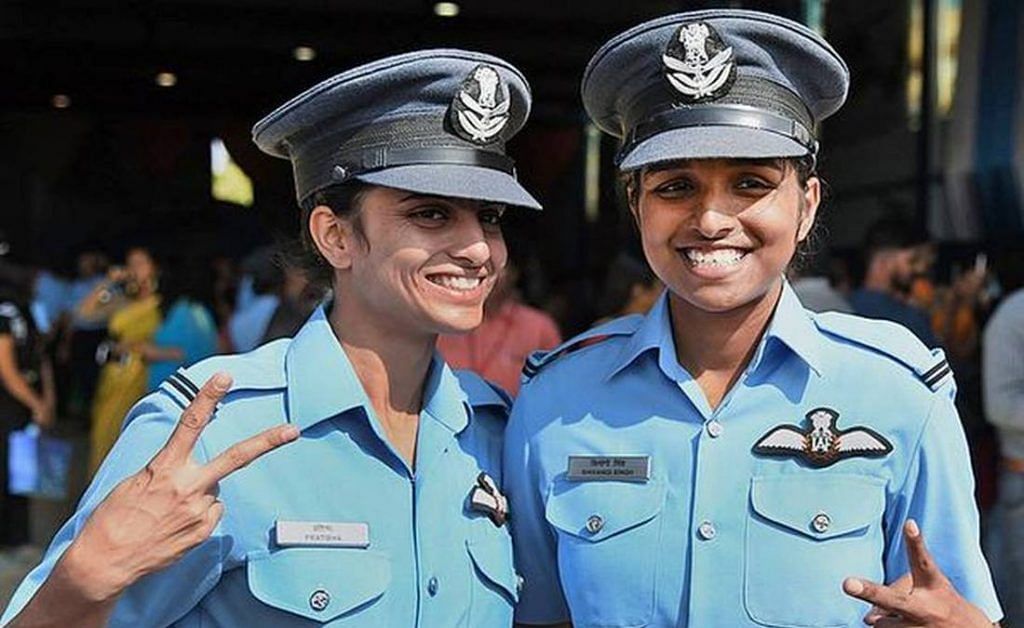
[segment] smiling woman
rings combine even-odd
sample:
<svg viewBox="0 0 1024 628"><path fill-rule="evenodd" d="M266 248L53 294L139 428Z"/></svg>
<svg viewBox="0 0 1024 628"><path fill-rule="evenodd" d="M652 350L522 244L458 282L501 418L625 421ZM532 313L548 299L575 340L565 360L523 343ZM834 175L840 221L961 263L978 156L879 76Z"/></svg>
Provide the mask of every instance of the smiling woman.
<svg viewBox="0 0 1024 628"><path fill-rule="evenodd" d="M301 626L341 622L348 626L509 626L518 594L499 456L509 398L474 374L452 371L434 350L438 334L469 331L481 322L484 303L508 258L500 223L505 206L540 207L515 179L504 143L524 125L530 107L529 88L518 70L494 56L456 50L432 50L388 58L329 78L285 104L256 125L253 138L263 151L292 161L307 248L318 279L331 285L336 299L318 309L293 339L277 340L248 354L210 359L176 373L129 412L121 436L73 517L58 534L43 561L18 589L2 620L14 626L119 625Z"/></svg>
<svg viewBox="0 0 1024 628"><path fill-rule="evenodd" d="M822 192L814 167L819 144L813 132L846 98L850 73L835 50L810 29L776 16L740 10L710 10L662 17L613 37L592 58L581 85L584 103L596 126L623 140L617 157L646 258L667 290L648 315L627 317L602 325L530 362L506 432L504 464L519 568L526 580L515 616L520 623L586 626L857 626L867 612L872 624L937 628L988 626L1002 615L980 547L970 463L953 400L955 387L941 351L931 352L899 325L832 313L815 315L804 309L783 275L813 227ZM924 536L936 540L934 558L924 550Z"/></svg>

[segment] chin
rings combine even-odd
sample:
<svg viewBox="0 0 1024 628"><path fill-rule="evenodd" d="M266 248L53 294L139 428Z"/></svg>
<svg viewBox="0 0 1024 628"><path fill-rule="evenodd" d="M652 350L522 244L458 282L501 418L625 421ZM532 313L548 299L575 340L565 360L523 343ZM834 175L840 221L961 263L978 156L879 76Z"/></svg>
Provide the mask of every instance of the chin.
<svg viewBox="0 0 1024 628"><path fill-rule="evenodd" d="M432 318L438 334L463 334L468 333L479 327L483 320L483 307L478 308L466 309L460 308L461 311L448 310L443 312L435 312Z"/></svg>

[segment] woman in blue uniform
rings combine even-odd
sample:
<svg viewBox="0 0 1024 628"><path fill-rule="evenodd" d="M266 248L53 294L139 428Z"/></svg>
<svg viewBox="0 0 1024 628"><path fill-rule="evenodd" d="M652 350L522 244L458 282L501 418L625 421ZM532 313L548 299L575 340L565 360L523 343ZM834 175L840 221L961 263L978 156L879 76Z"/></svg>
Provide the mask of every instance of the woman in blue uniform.
<svg viewBox="0 0 1024 628"><path fill-rule="evenodd" d="M617 158L647 260L668 290L648 314L609 322L528 363L523 387L506 431L505 472L518 565L525 582L515 617L525 625L570 622L575 626L777 626L858 626L864 617L880 626L989 626L1002 615L980 549L969 457L953 401L954 383L940 351L929 351L901 326L834 313L815 315L806 311L784 279L784 271L813 229L822 187L816 174L817 124L840 108L849 87L847 65L829 45L809 29L773 15L718 9L670 16L640 25L608 41L593 57L583 78L583 102L596 125L623 140ZM888 589L870 582L890 582L910 574ZM934 558L922 548L929 538Z"/></svg>
<svg viewBox="0 0 1024 628"><path fill-rule="evenodd" d="M1 622L13 625L212 626L508 626L518 594L499 465L508 398L473 374L452 372L433 350L437 334L467 331L480 324L484 303L507 259L500 222L506 206L540 207L518 183L503 144L525 123L531 102L527 82L514 67L492 56L455 50L432 50L392 57L337 75L291 100L255 126L254 139L263 151L291 160L307 238L337 298L314 314L294 338L276 341L245 355L213 358L176 373L131 411L118 441L71 520L60 530L43 560L16 592Z"/></svg>

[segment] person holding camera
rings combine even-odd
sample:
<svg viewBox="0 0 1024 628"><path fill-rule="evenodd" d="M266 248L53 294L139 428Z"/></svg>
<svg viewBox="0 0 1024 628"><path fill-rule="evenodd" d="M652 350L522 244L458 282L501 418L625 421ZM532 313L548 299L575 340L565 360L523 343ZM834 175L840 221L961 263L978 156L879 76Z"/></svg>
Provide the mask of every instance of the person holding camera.
<svg viewBox="0 0 1024 628"><path fill-rule="evenodd" d="M108 328L109 339L101 344L96 354L97 360L102 366L92 404L91 415L89 474L94 474L117 439L124 416L135 402L145 394L147 383L147 363L139 356L137 348L152 339L161 322L160 299L157 292L159 269L150 251L143 247L133 247L126 253L126 266L111 268L106 280L100 283L78 306L78 315L83 318L109 318Z"/></svg>

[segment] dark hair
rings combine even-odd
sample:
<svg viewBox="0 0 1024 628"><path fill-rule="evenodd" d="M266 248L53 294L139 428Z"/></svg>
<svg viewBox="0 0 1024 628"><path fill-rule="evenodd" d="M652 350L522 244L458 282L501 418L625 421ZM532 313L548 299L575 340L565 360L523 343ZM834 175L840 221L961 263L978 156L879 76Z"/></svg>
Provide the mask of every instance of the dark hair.
<svg viewBox="0 0 1024 628"><path fill-rule="evenodd" d="M305 272L310 282L319 288L325 289L332 287L334 270L319 252L309 230L309 221L312 211L317 207L322 205L330 208L336 216L349 219L357 236L367 244L361 220L361 204L364 196L371 186L357 181L351 181L341 184L333 185L315 192L305 198L300 204L301 211L300 236L301 245L296 255L290 256L290 261Z"/></svg>

